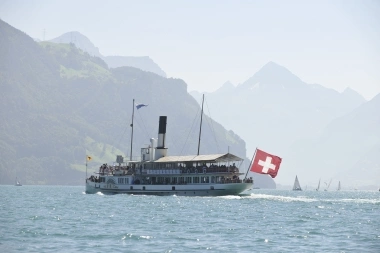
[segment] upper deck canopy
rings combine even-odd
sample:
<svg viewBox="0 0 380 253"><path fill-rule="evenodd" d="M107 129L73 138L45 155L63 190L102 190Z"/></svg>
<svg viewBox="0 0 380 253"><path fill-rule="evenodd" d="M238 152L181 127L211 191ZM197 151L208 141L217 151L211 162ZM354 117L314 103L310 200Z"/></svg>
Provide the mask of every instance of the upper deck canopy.
<svg viewBox="0 0 380 253"><path fill-rule="evenodd" d="M193 162L214 163L225 162L242 161L243 159L232 154L228 153L224 154L220 154L200 155L178 156L168 156L160 158L154 161L156 163L169 163L174 162L172 163L181 162Z"/></svg>

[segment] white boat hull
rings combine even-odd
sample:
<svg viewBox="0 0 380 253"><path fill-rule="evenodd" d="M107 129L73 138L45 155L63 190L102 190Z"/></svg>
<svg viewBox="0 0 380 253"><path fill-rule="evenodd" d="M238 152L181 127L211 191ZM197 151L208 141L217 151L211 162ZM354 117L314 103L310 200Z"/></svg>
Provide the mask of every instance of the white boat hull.
<svg viewBox="0 0 380 253"><path fill-rule="evenodd" d="M247 190L252 188L253 183L239 183L217 184L197 184L175 185L121 185L98 183L86 181L86 193L91 194L97 193L99 192L105 194L124 194L147 195L158 195L163 196L167 195L188 196L214 196L237 195L242 193Z"/></svg>

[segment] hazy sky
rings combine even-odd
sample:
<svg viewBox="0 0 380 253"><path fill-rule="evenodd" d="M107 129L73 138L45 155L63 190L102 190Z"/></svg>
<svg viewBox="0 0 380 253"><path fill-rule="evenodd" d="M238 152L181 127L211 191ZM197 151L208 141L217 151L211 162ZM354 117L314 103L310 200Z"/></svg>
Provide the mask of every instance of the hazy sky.
<svg viewBox="0 0 380 253"><path fill-rule="evenodd" d="M236 85L245 81L270 60L286 67L305 82L316 83L341 91L349 86L369 99L380 92L380 1L375 0L283 1L264 0L260 1L209 1L205 0L179 1L130 1L70 0L60 1L38 0L0 0L0 19L36 38L49 40L69 31L77 31L88 37L100 50L102 55L149 56L171 77L182 78L188 85L188 90L213 91L229 80Z"/></svg>

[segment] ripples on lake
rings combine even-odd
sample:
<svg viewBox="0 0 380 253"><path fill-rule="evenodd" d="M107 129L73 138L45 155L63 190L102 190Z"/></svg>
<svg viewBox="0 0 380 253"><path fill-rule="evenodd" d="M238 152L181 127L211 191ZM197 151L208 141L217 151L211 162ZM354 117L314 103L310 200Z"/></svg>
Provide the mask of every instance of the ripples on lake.
<svg viewBox="0 0 380 253"><path fill-rule="evenodd" d="M361 191L319 192L310 191L298 192L278 190L252 190L241 196L209 197L145 196L123 195L84 194L84 187L44 186L0 186L0 252L186 252L376 252L380 252L380 192Z"/></svg>

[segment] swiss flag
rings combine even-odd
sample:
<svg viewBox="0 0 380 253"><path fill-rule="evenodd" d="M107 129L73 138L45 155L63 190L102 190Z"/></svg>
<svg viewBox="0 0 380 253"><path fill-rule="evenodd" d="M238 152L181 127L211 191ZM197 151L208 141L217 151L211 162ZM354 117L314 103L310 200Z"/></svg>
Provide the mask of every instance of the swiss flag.
<svg viewBox="0 0 380 253"><path fill-rule="evenodd" d="M269 174L272 178L276 177L282 160L280 157L270 154L258 149L256 149L256 154L254 160L250 169L250 171L257 173L264 174Z"/></svg>

